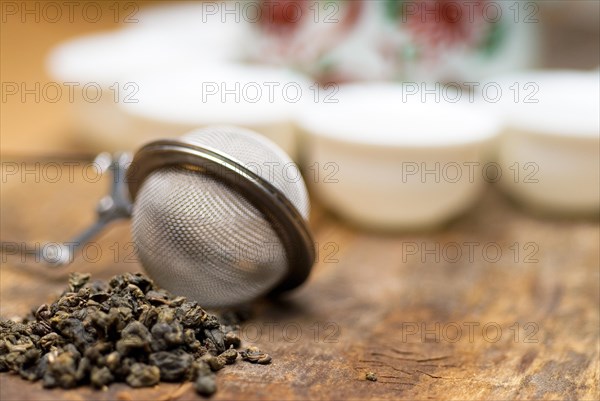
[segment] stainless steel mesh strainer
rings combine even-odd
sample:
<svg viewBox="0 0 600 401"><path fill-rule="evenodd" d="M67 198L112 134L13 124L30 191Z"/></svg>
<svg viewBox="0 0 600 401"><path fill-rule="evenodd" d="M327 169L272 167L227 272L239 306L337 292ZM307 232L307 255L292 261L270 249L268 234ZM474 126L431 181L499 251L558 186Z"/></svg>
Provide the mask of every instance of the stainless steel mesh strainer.
<svg viewBox="0 0 600 401"><path fill-rule="evenodd" d="M134 201L132 230L142 264L159 285L173 292L197 300L203 305L216 307L239 304L271 291L281 291L294 288L306 279L314 259L312 240L306 224L309 211L309 201L304 183L298 175L290 174L289 170L293 163L282 151L269 141L249 131L236 128L213 128L196 131L180 139L156 141L142 148L135 156L128 177L129 190Z"/></svg>
<svg viewBox="0 0 600 401"><path fill-rule="evenodd" d="M199 129L179 139L155 141L143 147L135 154L123 180L123 169L115 168L117 181L123 188L113 188L113 193L100 209L100 222L89 230L94 234L110 220L128 215L131 208L123 194L125 181L132 202L132 232L140 261L149 274L161 287L194 300L207 307L225 307L243 303L265 294L277 294L297 287L307 278L315 257L314 245L307 223L310 206L305 185L294 164L285 153L270 141L248 130L231 127ZM88 240L91 235L85 233L79 238ZM64 262L64 257L56 259Z"/></svg>

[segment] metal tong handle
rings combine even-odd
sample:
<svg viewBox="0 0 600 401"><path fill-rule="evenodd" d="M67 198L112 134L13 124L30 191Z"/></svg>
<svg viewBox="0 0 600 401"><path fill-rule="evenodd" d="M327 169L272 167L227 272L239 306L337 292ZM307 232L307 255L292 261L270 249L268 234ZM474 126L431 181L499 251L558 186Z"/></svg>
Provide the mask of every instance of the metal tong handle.
<svg viewBox="0 0 600 401"><path fill-rule="evenodd" d="M38 257L48 264L55 266L63 266L71 263L77 250L81 248L88 243L106 227L110 223L117 220L131 217L132 208L132 204L129 198L129 192L126 183L126 172L131 162L132 158L130 153L122 152L124 153L118 153L113 156L107 153L103 153L97 156L95 161L100 167L103 172L110 171L112 177L110 194L102 198L97 205L97 221L70 241L60 244L47 244L43 246L39 252Z"/></svg>

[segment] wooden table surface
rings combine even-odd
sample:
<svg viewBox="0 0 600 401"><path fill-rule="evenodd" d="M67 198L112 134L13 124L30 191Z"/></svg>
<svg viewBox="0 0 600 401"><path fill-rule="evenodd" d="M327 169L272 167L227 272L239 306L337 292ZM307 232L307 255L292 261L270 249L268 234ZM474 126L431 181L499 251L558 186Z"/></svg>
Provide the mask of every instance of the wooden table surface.
<svg viewBox="0 0 600 401"><path fill-rule="evenodd" d="M437 232L395 235L360 231L333 216L314 201L311 223L319 249L319 259L308 282L284 302L254 304L254 317L243 325L241 334L246 344L256 344L274 356L269 367L238 363L219 372L216 399L535 399L599 399L599 299L600 233L598 221L538 218L518 209L491 186L473 210ZM28 174L23 181L19 174L5 177L7 163L16 162L22 170L22 155L76 151L68 135L68 105L9 102L1 103L2 182L0 196L0 237L3 242L65 241L93 220L96 201L105 193L107 182L87 182L82 175L83 162L74 167L72 177L66 173L55 183ZM127 221L116 224L96 241L103 255L97 260L92 252L65 269L52 270L3 255L0 271L0 317L20 316L36 305L49 301L64 288L69 271L90 272L96 278L106 278L123 271L140 271L140 264L128 257L130 236ZM91 25L34 23L20 24L14 18L0 28L2 81L29 82L48 81L43 69L46 51L57 42L75 34L116 27L110 20ZM198 399L190 385L161 384L151 389L133 390L119 383L99 392L86 388L68 391L43 389L40 383L30 383L10 374L0 374L0 399L5 400L44 399L52 400L117 399ZM368 370L379 376L377 383L364 380Z"/></svg>
<svg viewBox="0 0 600 401"><path fill-rule="evenodd" d="M542 219L528 215L503 198L494 187L489 189L475 209L438 232L396 235L368 233L349 226L315 204L311 219L319 251L319 259L308 282L282 303L259 303L253 306L254 317L243 325L241 335L246 344L255 344L272 354L274 361L268 368L240 362L218 373L218 399L503 399L598 399L599 345L599 222ZM93 205L106 188L106 182L87 183L77 166L71 183L67 176L53 184L9 176L2 186L1 231L2 241L29 242L66 240L93 219ZM90 272L95 278L107 278L122 271L141 271L137 262L128 257L129 230L127 221L117 223L97 241L97 245L68 268L53 270L4 255L0 276L0 315L5 318L25 314L30 308L53 299L64 287L68 272L77 271ZM113 385L105 392L82 388L75 391L49 390L4 373L0 377L1 399L131 399L166 398L194 399L197 395L189 388L164 383L152 389L132 390L123 385ZM379 376L378 382L366 381L364 375L371 370ZM96 249L102 250L102 257L96 260Z"/></svg>

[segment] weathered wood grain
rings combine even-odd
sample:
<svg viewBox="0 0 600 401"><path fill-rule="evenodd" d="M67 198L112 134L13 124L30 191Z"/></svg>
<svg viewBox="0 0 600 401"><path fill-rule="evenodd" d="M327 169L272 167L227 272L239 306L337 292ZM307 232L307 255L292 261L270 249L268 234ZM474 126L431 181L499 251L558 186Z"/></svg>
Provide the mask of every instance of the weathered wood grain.
<svg viewBox="0 0 600 401"><path fill-rule="evenodd" d="M219 373L217 399L562 399L598 399L599 283L599 226L597 221L543 219L527 215L490 188L480 203L466 215L437 232L395 235L365 232L349 226L316 204L312 221L319 250L319 260L307 284L280 303L262 301L253 306L254 317L243 326L241 334L247 344L255 344L269 352L275 360L267 369L240 362ZM93 206L105 189L105 183L68 182L36 183L11 177L1 186L1 241L66 240L93 219ZM25 313L33 306L49 300L63 288L69 271L86 271L101 279L123 271L138 271L141 267L121 253L115 262L110 246L116 244L122 249L130 240L127 221L116 225L97 240L104 256L94 263L80 259L71 267L55 270L29 264L23 265L8 257L0 269L0 315L5 318ZM29 383L9 374L0 375L1 399L54 399L197 399L191 387L163 384L151 389L133 390L119 383L99 392L86 388L69 391L43 389L40 383ZM472 255L450 253L456 243L466 253L465 243L478 243ZM368 370L379 375L377 383L364 380ZM414 245L421 250L440 248L436 254L414 252ZM501 249L502 257L496 262L493 249ZM514 243L521 249L515 260Z"/></svg>

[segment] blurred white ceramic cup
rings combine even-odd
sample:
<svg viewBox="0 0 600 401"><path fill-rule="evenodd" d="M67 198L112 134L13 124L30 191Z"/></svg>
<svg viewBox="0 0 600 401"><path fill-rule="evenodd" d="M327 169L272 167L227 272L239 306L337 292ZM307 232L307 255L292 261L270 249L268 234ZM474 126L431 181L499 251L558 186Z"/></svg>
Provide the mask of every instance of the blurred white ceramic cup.
<svg viewBox="0 0 600 401"><path fill-rule="evenodd" d="M223 64L207 66L188 66L165 71L157 71L137 76L136 81L139 86L138 102L120 103L121 114L128 119L131 130L129 136L147 139L176 136L195 128L213 125L235 125L254 130L275 142L294 159L297 151L296 132L293 120L294 110L305 97L311 96L307 78L283 68L237 64Z"/></svg>
<svg viewBox="0 0 600 401"><path fill-rule="evenodd" d="M47 68L53 79L68 86L63 92L70 90L72 94L73 116L75 127L89 145L104 150L131 149L140 143L132 141L130 133L135 127L130 127L128 118L122 114L117 104L136 101L141 90L135 78L150 71L168 71L184 66L199 66L218 63L231 62L238 58L247 27L247 23L223 23L217 15L202 22L203 13L201 5L177 4L143 10L134 16L140 21L131 24L120 30L77 37L59 45L53 49L47 60Z"/></svg>
<svg viewBox="0 0 600 401"><path fill-rule="evenodd" d="M508 194L536 212L567 214L598 214L600 207L600 75L597 71L588 72L567 71L530 71L491 80L502 88L504 95L501 102L493 106L506 123L506 129L498 142L497 159L504 173L500 182Z"/></svg>
<svg viewBox="0 0 600 401"><path fill-rule="evenodd" d="M298 123L306 135L307 146L303 164L307 175L306 180L320 199L334 211L351 221L364 227L387 230L410 229L424 229L440 225L469 208L477 199L485 183L484 174L486 147L499 131L499 123L479 109L477 105L460 100L454 103L428 96L424 99L409 97L401 84L365 84L343 85L329 100L337 103L308 103L298 116Z"/></svg>

